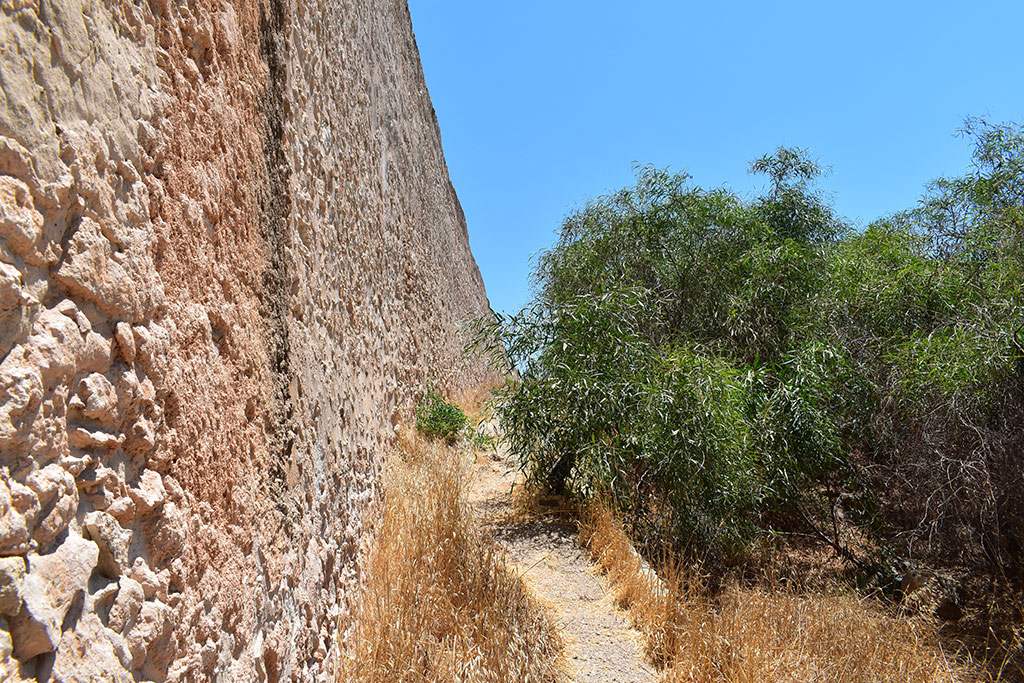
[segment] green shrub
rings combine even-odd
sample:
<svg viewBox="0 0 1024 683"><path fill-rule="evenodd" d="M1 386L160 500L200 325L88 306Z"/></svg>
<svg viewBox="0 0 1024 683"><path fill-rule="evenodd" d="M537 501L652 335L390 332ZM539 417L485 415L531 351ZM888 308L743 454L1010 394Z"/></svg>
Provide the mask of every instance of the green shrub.
<svg viewBox="0 0 1024 683"><path fill-rule="evenodd" d="M468 423L468 418L460 407L448 401L434 390L431 385L423 397L417 404L415 409L416 419L416 428L425 434L446 439L449 443L454 443L462 434Z"/></svg>
<svg viewBox="0 0 1024 683"><path fill-rule="evenodd" d="M793 352L791 330L806 308L805 301L820 286L822 240L840 230L831 210L804 184L815 167L803 166L798 180L785 174L793 159L790 155L773 176L773 193L752 203L723 192L687 187L687 177L649 168L639 169L636 186L597 200L567 219L558 245L540 258L536 275L539 292L532 307L483 329L481 335L505 351L521 377L502 397L500 415L504 435L533 481L583 498L610 493L632 524L649 528L651 537L668 533L706 547L728 549L745 544L766 527L765 514L794 510L821 472L845 467L834 425L827 415L828 378L812 363L818 356Z"/></svg>
<svg viewBox="0 0 1024 683"><path fill-rule="evenodd" d="M536 261L534 301L519 313L480 323L477 339L517 377L498 397L503 435L533 482L583 498L610 494L633 527L649 537L728 550L780 529L827 530L839 546L838 516L862 529L849 535L911 555L923 552L958 560L966 553L1008 563L1024 543L1022 461L1024 414L1024 128L970 120L963 131L975 141L975 167L962 178L936 180L917 208L875 222L862 232L846 226L812 184L822 169L802 151L782 148L750 165L771 180L764 195L747 199L722 189L691 187L688 175L639 167L635 185L592 201L565 219L558 242Z"/></svg>

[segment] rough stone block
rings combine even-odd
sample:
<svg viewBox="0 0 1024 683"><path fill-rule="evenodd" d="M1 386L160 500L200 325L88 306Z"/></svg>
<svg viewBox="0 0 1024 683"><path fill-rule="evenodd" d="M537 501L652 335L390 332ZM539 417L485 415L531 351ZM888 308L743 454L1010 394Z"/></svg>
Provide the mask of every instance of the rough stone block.
<svg viewBox="0 0 1024 683"><path fill-rule="evenodd" d="M12 616L19 611L21 604L21 587L26 571L26 563L23 557L5 557L0 559L0 615Z"/></svg>
<svg viewBox="0 0 1024 683"><path fill-rule="evenodd" d="M52 651L60 643L62 621L78 595L86 590L89 578L98 561L99 552L96 544L71 534L53 553L42 556L29 556L29 572L22 582L22 609L10 622L15 655L23 661L44 652Z"/></svg>
<svg viewBox="0 0 1024 683"><path fill-rule="evenodd" d="M98 571L108 578L117 579L130 565L130 545L132 537L132 533L121 526L115 518L105 512L95 511L86 515L83 522L83 528L88 538L95 542L99 548Z"/></svg>

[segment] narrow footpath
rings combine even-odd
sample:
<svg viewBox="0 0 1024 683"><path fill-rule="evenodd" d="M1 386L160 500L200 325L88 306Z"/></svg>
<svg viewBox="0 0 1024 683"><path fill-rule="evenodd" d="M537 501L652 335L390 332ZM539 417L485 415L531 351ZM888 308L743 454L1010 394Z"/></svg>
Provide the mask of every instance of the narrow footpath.
<svg viewBox="0 0 1024 683"><path fill-rule="evenodd" d="M517 491L522 479L507 454L479 453L470 468L469 502L482 525L507 552L510 560L533 592L551 611L565 642L570 675L579 683L644 683L656 680L654 671L643 659L640 634L630 628L626 614L614 606L605 581L591 562L586 551L577 544L577 529L575 523L553 514L546 514L517 509L511 492L514 483Z"/></svg>

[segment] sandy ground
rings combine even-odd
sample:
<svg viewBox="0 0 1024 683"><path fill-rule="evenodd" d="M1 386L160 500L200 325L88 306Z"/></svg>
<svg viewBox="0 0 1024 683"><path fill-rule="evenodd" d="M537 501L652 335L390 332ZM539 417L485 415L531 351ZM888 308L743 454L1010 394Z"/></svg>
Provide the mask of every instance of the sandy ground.
<svg viewBox="0 0 1024 683"><path fill-rule="evenodd" d="M510 559L535 595L550 609L566 643L566 653L571 675L578 683L644 682L656 680L654 671L643 659L640 635L630 628L626 614L615 607L603 579L577 542L577 528L573 520L554 513L530 512L515 504L512 489L519 490L521 477L507 455L480 453L475 456L470 468L469 500L482 525L508 553Z"/></svg>

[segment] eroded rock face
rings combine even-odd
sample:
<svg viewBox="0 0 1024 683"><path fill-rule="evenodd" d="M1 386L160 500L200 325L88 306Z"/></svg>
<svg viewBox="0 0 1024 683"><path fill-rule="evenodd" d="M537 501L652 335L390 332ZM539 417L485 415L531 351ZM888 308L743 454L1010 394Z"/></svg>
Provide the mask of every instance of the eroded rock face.
<svg viewBox="0 0 1024 683"><path fill-rule="evenodd" d="M21 586L24 579L26 568L25 558L17 557L0 558L0 615L7 617L15 615L20 611L22 596Z"/></svg>
<svg viewBox="0 0 1024 683"><path fill-rule="evenodd" d="M0 0L0 81L5 91L0 110L0 665L0 676L62 680L330 681L336 654L335 628L344 614L384 447L428 375L445 388L466 387L489 378L481 362L463 359L457 325L465 316L489 313L457 200L450 184L404 1L331 2L262 1Z"/></svg>
<svg viewBox="0 0 1024 683"><path fill-rule="evenodd" d="M87 537L96 543L98 547L98 570L107 578L116 579L130 566L131 550L130 546L132 538L131 532L123 528L115 518L102 511L94 511L85 515L83 522L83 529Z"/></svg>
<svg viewBox="0 0 1024 683"><path fill-rule="evenodd" d="M67 539L54 553L42 556L29 555L29 572L20 583L21 608L10 622L14 653L19 660L25 661L45 652L55 650L60 643L65 619L76 603L83 603L90 576L97 563L99 551L95 544L76 535L69 535Z"/></svg>

